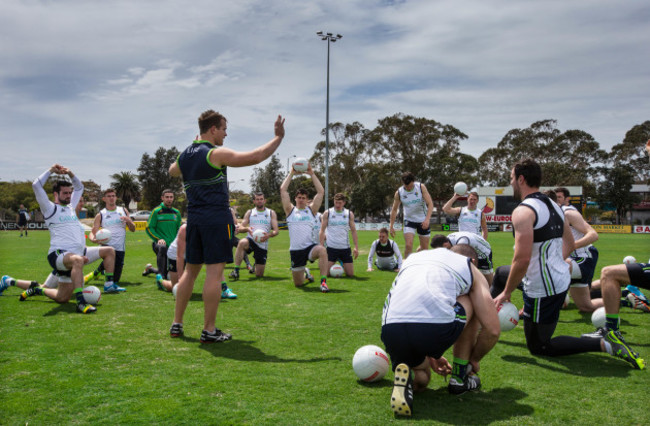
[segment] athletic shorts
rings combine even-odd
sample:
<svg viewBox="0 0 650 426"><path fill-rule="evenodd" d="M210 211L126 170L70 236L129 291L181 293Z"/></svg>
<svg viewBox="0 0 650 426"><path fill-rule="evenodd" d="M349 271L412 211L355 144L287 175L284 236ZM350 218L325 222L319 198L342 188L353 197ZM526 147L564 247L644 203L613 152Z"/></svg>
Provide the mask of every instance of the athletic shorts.
<svg viewBox="0 0 650 426"><path fill-rule="evenodd" d="M491 251L487 257L485 257L479 254L478 257L478 262L477 268L484 274L489 274L493 273L493 271L492 252Z"/></svg>
<svg viewBox="0 0 650 426"><path fill-rule="evenodd" d="M308 260L313 263L313 261L310 257L312 249L317 245L313 244L305 249L297 250L290 250L291 264L291 269L294 271L298 271L304 269Z"/></svg>
<svg viewBox="0 0 650 426"><path fill-rule="evenodd" d="M238 244L240 240L240 239L233 235L231 242L233 248L237 248Z"/></svg>
<svg viewBox="0 0 650 426"><path fill-rule="evenodd" d="M385 257L379 257L379 255L375 261L375 265L378 269L383 270L388 270L392 271L396 269L397 267L397 262L395 258L395 256Z"/></svg>
<svg viewBox="0 0 650 426"><path fill-rule="evenodd" d="M70 271L64 264L64 258L67 251L65 250L56 250L56 251L49 253L47 257L48 262L53 269L59 277L70 277ZM100 247L85 247L83 255L88 258L88 263L92 263L100 258L99 253Z"/></svg>
<svg viewBox="0 0 650 426"><path fill-rule="evenodd" d="M25 217L21 215L18 222L18 226L21 227L25 227L27 223L27 221Z"/></svg>
<svg viewBox="0 0 650 426"><path fill-rule="evenodd" d="M430 228L427 228L426 230L422 228L422 224L417 222L405 221L404 224L403 234L414 234L416 233L421 236L429 236L430 234Z"/></svg>
<svg viewBox="0 0 650 426"><path fill-rule="evenodd" d="M630 284L647 289L650 289L650 263L634 263L626 265L628 274L630 278Z"/></svg>
<svg viewBox="0 0 650 426"><path fill-rule="evenodd" d="M535 323L544 324L550 324L557 323L563 305L565 301L567 290L561 293L556 295L538 298L529 298L524 291L523 295L524 305L524 311L523 316L525 320L529 320Z"/></svg>
<svg viewBox="0 0 650 426"><path fill-rule="evenodd" d="M338 249L329 247L327 247L327 254L329 262L335 262L339 260L343 263L353 263L351 248L342 249Z"/></svg>
<svg viewBox="0 0 650 426"><path fill-rule="evenodd" d="M457 302L455 306L456 318L453 322L440 324L430 323L398 323L386 324L382 326L381 339L385 346L387 351L390 356L393 370L399 363L404 363L413 368L423 363L427 356L438 359L455 343L464 329L466 321L466 313L461 304Z"/></svg>
<svg viewBox="0 0 650 426"><path fill-rule="evenodd" d="M589 249L592 257L571 257L572 267L571 278L571 287L590 287L594 275L599 254L596 248L592 246Z"/></svg>
<svg viewBox="0 0 650 426"><path fill-rule="evenodd" d="M187 223L186 228L186 251L185 258L187 264L207 264L232 263L233 259L232 252L232 238L234 229L232 224L223 224L213 225L193 224Z"/></svg>
<svg viewBox="0 0 650 426"><path fill-rule="evenodd" d="M167 262L168 268L168 272L174 272L174 273L178 272L177 269L177 263L176 259L169 259L168 257Z"/></svg>
<svg viewBox="0 0 650 426"><path fill-rule="evenodd" d="M254 261L255 259L255 264L264 265L266 264L268 254L268 250L262 248L257 245L251 237L246 237L249 243L249 247L246 251L247 254L253 253Z"/></svg>

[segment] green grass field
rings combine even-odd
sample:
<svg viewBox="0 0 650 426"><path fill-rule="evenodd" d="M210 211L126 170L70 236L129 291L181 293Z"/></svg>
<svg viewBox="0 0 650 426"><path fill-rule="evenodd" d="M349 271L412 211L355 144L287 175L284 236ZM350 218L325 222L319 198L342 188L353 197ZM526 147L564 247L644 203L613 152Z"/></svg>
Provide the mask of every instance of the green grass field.
<svg viewBox="0 0 650 426"><path fill-rule="evenodd" d="M216 325L234 335L232 342L202 346L198 340L203 322L202 275L198 281L185 316L185 338L171 339L167 333L173 317L174 301L172 295L157 290L153 277L141 277L144 264L155 261L149 241L143 231L129 235L123 284L128 290L125 294L101 296L96 315L77 315L73 302L61 306L42 296L18 302L19 289L11 287L0 300L0 424L145 424L384 424L396 421L421 424L646 424L648 371L633 370L627 363L600 352L561 358L532 357L526 349L522 326L502 335L499 343L481 364L482 391L457 397L448 395L444 378L434 375L427 391L417 395L412 419L394 419L389 403L393 374L374 384L358 383L350 365L355 350L366 343L380 345L380 311L395 274L387 272L366 272L367 252L376 232L360 232L360 257L355 263L356 279L329 279L331 294L321 294L315 284L296 290L290 280L287 231L272 241L266 279L257 280L244 271L241 280L230 284L240 299L221 302ZM34 231L25 239L16 232L0 232L0 275L43 281L49 272L46 258L50 234ZM626 254L646 262L650 253L650 238L642 235L602 234L597 246L600 251L599 267L620 262ZM650 315L628 309L622 309L622 328L629 344L650 360ZM590 316L579 313L572 305L562 313L556 334L576 335L592 331ZM496 266L511 261L513 239L510 233L490 234ZM512 301L521 307L521 296L518 292ZM397 234L397 242L403 247L402 234Z"/></svg>

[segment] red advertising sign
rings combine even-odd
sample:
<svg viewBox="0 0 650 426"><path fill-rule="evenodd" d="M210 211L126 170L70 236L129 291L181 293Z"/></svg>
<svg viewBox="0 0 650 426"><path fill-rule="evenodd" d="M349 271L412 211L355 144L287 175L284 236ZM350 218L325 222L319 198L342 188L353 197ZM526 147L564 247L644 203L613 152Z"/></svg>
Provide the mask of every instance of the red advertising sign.
<svg viewBox="0 0 650 426"><path fill-rule="evenodd" d="M650 225L635 225L633 229L633 232L636 233L650 233Z"/></svg>

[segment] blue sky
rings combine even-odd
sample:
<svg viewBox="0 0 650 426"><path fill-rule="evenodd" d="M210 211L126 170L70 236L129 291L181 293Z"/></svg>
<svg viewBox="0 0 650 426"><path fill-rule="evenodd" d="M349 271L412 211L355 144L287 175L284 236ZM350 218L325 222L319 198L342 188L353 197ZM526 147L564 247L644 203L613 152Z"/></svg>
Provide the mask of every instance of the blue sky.
<svg viewBox="0 0 650 426"><path fill-rule="evenodd" d="M276 115L285 115L287 136L278 151L283 165L291 155L311 156L325 122L326 43L316 36L316 30L343 34L343 38L331 46L330 122L359 122L372 129L379 119L400 112L454 125L470 137L460 145L464 152L477 156L500 141L507 132L546 118L557 119L559 130L580 129L591 133L605 150L620 142L629 128L650 118L650 24L650 4L642 1L422 1L236 1L59 1L5 0L0 4L0 53L3 65L0 69L0 180L31 180L55 161L69 167L81 177L108 186L111 173L125 170L136 171L143 152L153 153L159 146L183 148L197 135L196 117L209 107L224 113L230 122L226 145L238 150L249 150L271 138ZM253 167L228 170L234 189L247 189Z"/></svg>

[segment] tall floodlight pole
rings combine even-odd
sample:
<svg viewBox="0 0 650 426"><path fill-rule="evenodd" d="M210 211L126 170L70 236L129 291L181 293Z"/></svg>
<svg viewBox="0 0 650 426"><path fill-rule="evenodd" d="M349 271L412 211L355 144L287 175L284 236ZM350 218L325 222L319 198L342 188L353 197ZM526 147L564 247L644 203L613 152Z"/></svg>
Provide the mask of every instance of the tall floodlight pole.
<svg viewBox="0 0 650 426"><path fill-rule="evenodd" d="M326 139L325 172L325 210L327 211L329 207L329 123L329 88L330 74L329 70L330 58L330 43L333 43L342 38L342 34L324 33L320 30L316 33L323 41L327 41L327 86L326 97Z"/></svg>

